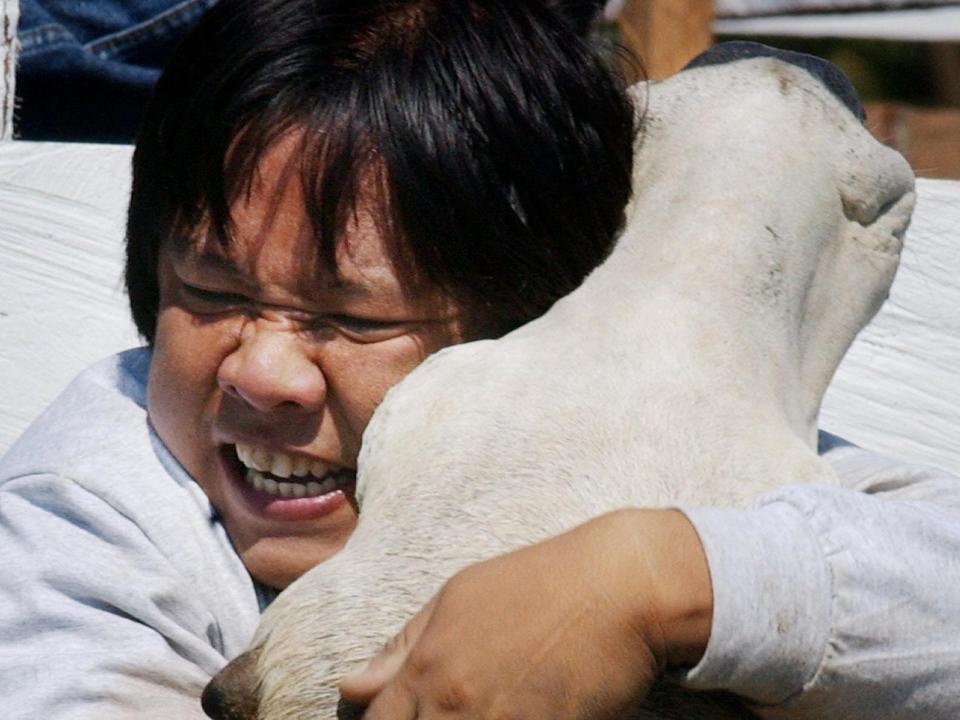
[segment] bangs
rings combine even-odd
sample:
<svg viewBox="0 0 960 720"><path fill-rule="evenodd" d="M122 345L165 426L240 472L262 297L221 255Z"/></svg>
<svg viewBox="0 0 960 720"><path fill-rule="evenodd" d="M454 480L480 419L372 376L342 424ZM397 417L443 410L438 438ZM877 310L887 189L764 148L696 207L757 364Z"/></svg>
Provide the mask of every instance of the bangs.
<svg viewBox="0 0 960 720"><path fill-rule="evenodd" d="M289 170L299 175L307 217L315 236L318 263L335 272L338 243L361 209L370 216L393 263L412 285L428 280L452 295L456 289L447 269L428 259L422 239L436 235L435 223L411 223L397 203L411 192L396 192L394 176L406 177L407 188L415 193L421 184L402 166L419 151L422 138L436 135L435 125L448 122L448 117L425 117L422 99L408 97L401 87L424 70L411 67L411 58L436 11L436 2L361 4L335 23L318 23L319 34L305 43L306 30L286 41L287 48L270 64L248 69L233 67L216 90L235 84L225 95L226 107L213 111L217 99L212 94L189 109L193 116L157 146L165 145L193 166L174 169L163 184L170 190L167 198L174 234L188 238L201 226L224 247L232 242L233 230L230 207L237 201L249 200L263 158L278 142L294 134L300 137ZM180 135L179 128L206 124L207 137L200 143L194 133ZM201 114L211 112L221 120L216 126L202 121Z"/></svg>
<svg viewBox="0 0 960 720"><path fill-rule="evenodd" d="M195 201L178 208L178 235L189 236L200 226L224 248L233 242L234 232L231 208L236 202L249 202L265 156L287 138L294 138L286 166L282 172L280 187L295 176L302 189L305 215L312 231L316 250L314 257L325 271L337 272L337 251L350 226L358 224L358 213L363 212L373 223L392 262L411 284L419 283L420 277L406 238L395 214L386 170L370 133L370 124L356 98L346 97L333 104L329 99L302 117L258 115L240 129L226 150L222 173L209 175Z"/></svg>
<svg viewBox="0 0 960 720"><path fill-rule="evenodd" d="M249 196L266 153L286 136L300 134L290 171L300 174L305 212L316 238L316 261L335 271L338 243L359 212L369 213L393 262L408 283L430 282L456 299L472 302L503 332L544 313L554 301L573 290L612 248L629 195L635 125L634 112L619 79L579 33L578 24L540 0L220 0L176 53L159 81L137 141L127 233L127 284L136 327L151 342L160 301L156 277L160 247L173 234L190 236L203 224L220 243L232 243L231 205Z"/></svg>

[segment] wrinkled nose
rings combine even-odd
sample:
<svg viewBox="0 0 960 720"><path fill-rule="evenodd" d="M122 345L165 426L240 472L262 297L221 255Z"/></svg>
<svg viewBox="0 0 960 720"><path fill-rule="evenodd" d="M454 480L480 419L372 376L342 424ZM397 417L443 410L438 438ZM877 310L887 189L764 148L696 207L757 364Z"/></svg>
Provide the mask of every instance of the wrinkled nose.
<svg viewBox="0 0 960 720"><path fill-rule="evenodd" d="M310 357L298 338L289 331L259 327L253 322L244 331L237 348L223 360L218 370L217 381L223 391L262 412L284 409L318 412L325 402L327 386L321 368Z"/></svg>
<svg viewBox="0 0 960 720"><path fill-rule="evenodd" d="M225 666L207 685L201 697L202 707L207 716L216 720L256 720L258 711L258 701L256 667L259 650L244 652Z"/></svg>

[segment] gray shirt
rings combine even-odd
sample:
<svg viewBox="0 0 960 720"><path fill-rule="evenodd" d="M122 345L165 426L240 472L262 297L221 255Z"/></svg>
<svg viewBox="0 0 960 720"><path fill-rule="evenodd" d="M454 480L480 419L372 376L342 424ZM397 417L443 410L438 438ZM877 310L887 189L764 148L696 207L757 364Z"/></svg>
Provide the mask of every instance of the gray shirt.
<svg viewBox="0 0 960 720"><path fill-rule="evenodd" d="M822 718L886 720L957 720L960 716L960 481L940 471L897 463L821 432L820 449L847 487L792 486L764 497L750 510L699 509L687 511L701 536L708 557L715 599L712 633L705 657L684 679L690 688L731 690L758 703L752 710L763 718Z"/></svg>
<svg viewBox="0 0 960 720"><path fill-rule="evenodd" d="M150 354L135 349L101 362L78 377L0 460L0 563L5 575L0 587L0 716L6 719L115 718L203 718L197 698L211 675L247 645L268 597L252 582L203 492L165 449L147 423L144 392Z"/></svg>
<svg viewBox="0 0 960 720"><path fill-rule="evenodd" d="M0 685L0 717L7 719L202 718L197 697L210 676L245 647L271 594L250 579L205 495L168 452L147 424L144 393L150 353L140 348L106 359L79 376L0 461ZM692 687L730 689L757 702L759 714L774 717L954 720L960 712L960 483L939 473L897 464L824 435L821 450L850 488L790 487L763 499L751 510L686 509L701 535L708 555L716 602L711 640L703 662L679 679Z"/></svg>

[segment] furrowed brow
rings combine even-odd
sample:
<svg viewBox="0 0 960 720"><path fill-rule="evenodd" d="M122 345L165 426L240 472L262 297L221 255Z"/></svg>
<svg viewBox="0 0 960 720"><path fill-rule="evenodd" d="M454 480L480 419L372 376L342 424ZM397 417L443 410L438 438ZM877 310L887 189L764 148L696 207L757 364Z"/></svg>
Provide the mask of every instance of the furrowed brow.
<svg viewBox="0 0 960 720"><path fill-rule="evenodd" d="M338 276L331 281L329 285L329 289L334 292L347 298L363 298L375 294L375 290L365 283L343 278Z"/></svg>
<svg viewBox="0 0 960 720"><path fill-rule="evenodd" d="M235 261L215 247L211 247L209 243L198 241L192 238L185 237L176 239L172 244L172 251L178 261L194 263L204 269L228 273L237 274L239 269Z"/></svg>
<svg viewBox="0 0 960 720"><path fill-rule="evenodd" d="M239 273L239 269L236 263L229 257L219 253L209 250L202 250L193 254L193 260L206 269L235 274Z"/></svg>

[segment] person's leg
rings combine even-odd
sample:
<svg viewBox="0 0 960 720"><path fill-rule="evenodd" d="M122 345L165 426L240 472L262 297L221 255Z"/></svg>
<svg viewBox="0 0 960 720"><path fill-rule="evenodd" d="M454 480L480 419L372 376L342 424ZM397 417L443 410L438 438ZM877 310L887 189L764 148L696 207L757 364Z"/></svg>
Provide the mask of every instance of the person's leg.
<svg viewBox="0 0 960 720"><path fill-rule="evenodd" d="M67 0L21 0L19 32L20 54L17 76L18 107L15 115L16 135L22 139L109 142L131 142L134 138L143 108L168 54L187 30L215 0L142 0L132 3L115 0L93 3L78 3Z"/></svg>

